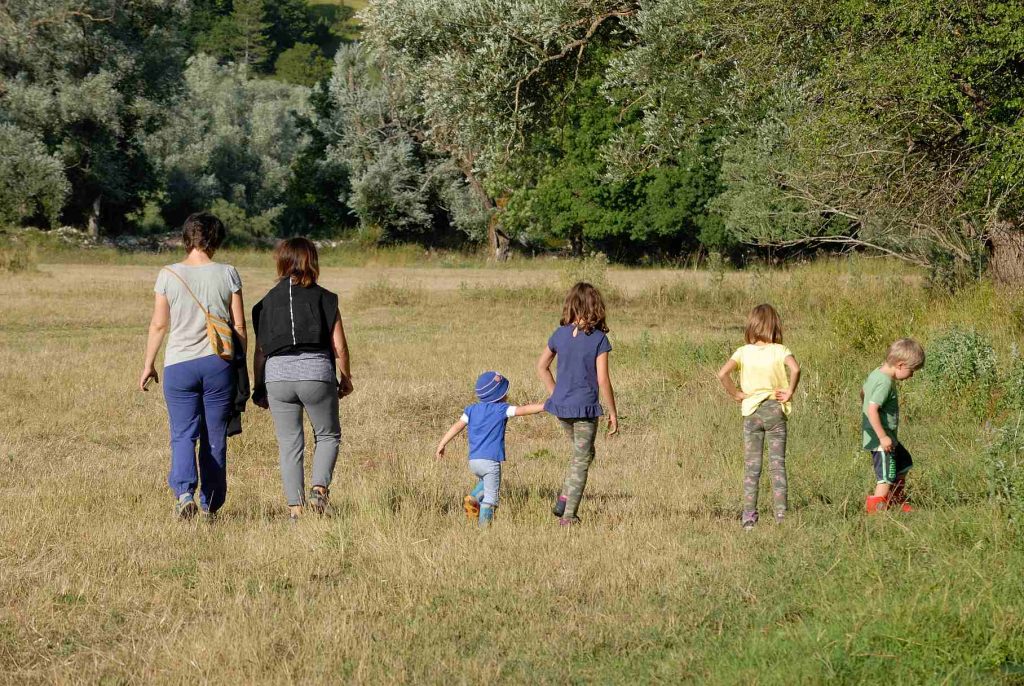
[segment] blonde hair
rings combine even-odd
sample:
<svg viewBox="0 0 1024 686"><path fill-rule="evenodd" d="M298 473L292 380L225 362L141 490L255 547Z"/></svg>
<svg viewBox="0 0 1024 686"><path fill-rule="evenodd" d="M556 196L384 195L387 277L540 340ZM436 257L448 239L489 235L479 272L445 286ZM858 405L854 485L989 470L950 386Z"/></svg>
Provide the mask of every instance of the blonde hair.
<svg viewBox="0 0 1024 686"><path fill-rule="evenodd" d="M923 368L925 361L925 352L922 346L916 340L909 338L901 338L890 345L886 355L886 363L893 366L902 363L914 370Z"/></svg>
<svg viewBox="0 0 1024 686"><path fill-rule="evenodd" d="M769 304L760 304L750 312L745 330L745 343L752 344L759 342L774 343L783 343L783 335L781 320L776 310Z"/></svg>

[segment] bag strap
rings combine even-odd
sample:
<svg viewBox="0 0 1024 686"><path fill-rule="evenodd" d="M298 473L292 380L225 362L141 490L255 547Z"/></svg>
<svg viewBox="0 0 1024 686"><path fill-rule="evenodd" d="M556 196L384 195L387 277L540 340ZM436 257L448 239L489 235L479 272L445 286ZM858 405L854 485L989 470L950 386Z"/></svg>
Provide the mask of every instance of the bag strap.
<svg viewBox="0 0 1024 686"><path fill-rule="evenodd" d="M203 312L209 314L209 311L196 296L187 283L181 276L169 268L165 267L160 271L166 271L172 274L184 286L187 291Z"/></svg>

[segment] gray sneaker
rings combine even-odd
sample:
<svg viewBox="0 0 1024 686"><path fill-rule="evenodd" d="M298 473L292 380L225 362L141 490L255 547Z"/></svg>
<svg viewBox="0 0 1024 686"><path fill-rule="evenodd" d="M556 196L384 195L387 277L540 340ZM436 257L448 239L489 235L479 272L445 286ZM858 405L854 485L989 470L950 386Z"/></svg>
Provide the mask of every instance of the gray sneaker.
<svg viewBox="0 0 1024 686"><path fill-rule="evenodd" d="M190 520L198 514L199 509L195 503L193 494L189 493L183 493L178 498L175 504L175 515L177 519L184 520Z"/></svg>
<svg viewBox="0 0 1024 686"><path fill-rule="evenodd" d="M321 486L315 486L311 489L308 504L311 511L318 515L324 515L327 511L329 507L329 489Z"/></svg>

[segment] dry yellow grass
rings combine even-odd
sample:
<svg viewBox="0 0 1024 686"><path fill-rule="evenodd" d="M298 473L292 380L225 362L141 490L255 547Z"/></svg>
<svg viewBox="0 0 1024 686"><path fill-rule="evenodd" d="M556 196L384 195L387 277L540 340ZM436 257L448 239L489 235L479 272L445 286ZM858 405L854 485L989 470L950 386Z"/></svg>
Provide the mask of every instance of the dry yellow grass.
<svg viewBox="0 0 1024 686"><path fill-rule="evenodd" d="M613 378L618 391L624 434L617 440L600 439L578 530L561 531L547 510L569 454L554 419L543 415L510 421L507 471L497 526L483 533L465 525L459 499L471 483L459 440L442 463L431 455L439 436L471 399L471 382L482 369L497 368L510 377L516 403L542 399L532 364L557 320L564 274L557 269L326 269L321 283L339 292L352 348L356 392L342 403L343 446L333 485L334 517L287 523L270 414L250 407L243 435L229 442L229 497L220 521L211 526L173 522L167 485L167 422L161 394L134 391L152 299L153 267L49 265L36 275L0 275L0 677L5 683L483 683L648 682L784 683L883 678L926 681L957 668L960 683L997 678L999 665L1024 660L1018 565L1023 557L1003 519L984 499L984 475L976 460L975 430L932 410L923 392L909 391L909 439L918 442L920 512L910 519L866 521L859 513L871 470L856 454L856 389L878 355L848 350L829 327L829 310L878 298L894 280L826 269L755 275L608 270ZM737 343L746 307L767 297L780 301L790 343L808 370L791 427L791 521L742 535L737 519L741 467L737 410L716 390L713 372ZM972 303L929 305L914 325L925 329L975 317ZM270 268L242 269L248 307L273 283ZM975 298L990 304L985 325L997 326L1003 311L982 292ZM903 676L888 669L902 655Z"/></svg>

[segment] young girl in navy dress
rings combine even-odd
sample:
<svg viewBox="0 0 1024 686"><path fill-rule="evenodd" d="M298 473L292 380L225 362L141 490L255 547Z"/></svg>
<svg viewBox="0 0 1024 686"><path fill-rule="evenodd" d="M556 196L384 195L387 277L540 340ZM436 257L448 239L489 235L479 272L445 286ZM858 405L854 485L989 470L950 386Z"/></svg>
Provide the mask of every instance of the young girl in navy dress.
<svg viewBox="0 0 1024 686"><path fill-rule="evenodd" d="M545 384L550 395L543 408L557 417L572 445L572 457L562 490L555 503L553 511L562 526L570 526L578 523L577 511L584 491L590 466L595 456L594 442L596 437L598 418L604 414L599 399L599 390L608 407L609 436L617 432L617 415L613 388L610 380L608 355L612 347L606 335L605 308L600 292L589 283L579 282L571 288L565 301L559 327L551 336L538 361L538 375ZM557 355L557 382L549 368Z"/></svg>

